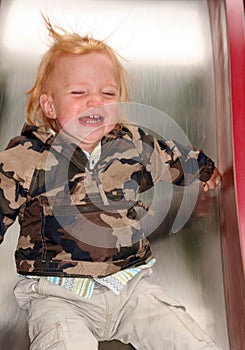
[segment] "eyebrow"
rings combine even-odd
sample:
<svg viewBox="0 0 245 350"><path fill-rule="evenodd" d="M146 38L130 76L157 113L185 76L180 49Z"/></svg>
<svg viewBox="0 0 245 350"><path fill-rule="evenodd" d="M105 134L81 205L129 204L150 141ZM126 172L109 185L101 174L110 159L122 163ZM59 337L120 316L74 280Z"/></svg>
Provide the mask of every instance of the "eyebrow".
<svg viewBox="0 0 245 350"><path fill-rule="evenodd" d="M85 86L89 84L86 82L80 82L78 83L67 84L64 86L65 88L76 87ZM119 84L117 85L113 83L105 83L107 84L103 84L103 88L106 87L112 87L118 89L119 89Z"/></svg>

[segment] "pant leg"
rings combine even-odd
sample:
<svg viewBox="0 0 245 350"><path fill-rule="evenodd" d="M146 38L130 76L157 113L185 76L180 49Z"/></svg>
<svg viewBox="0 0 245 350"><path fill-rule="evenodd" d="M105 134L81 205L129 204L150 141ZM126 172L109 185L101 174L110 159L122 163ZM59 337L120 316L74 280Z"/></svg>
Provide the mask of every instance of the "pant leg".
<svg viewBox="0 0 245 350"><path fill-rule="evenodd" d="M120 323L117 334L117 338L126 343L131 343L137 350L221 350L190 316L180 304L171 298L163 291L161 287L152 285L143 277L136 286L133 293L129 292L130 296L121 314ZM125 290L126 294L129 291Z"/></svg>
<svg viewBox="0 0 245 350"><path fill-rule="evenodd" d="M83 349L98 350L98 342L89 328L85 319L78 315L74 306L74 302L60 296L58 297L39 294L35 291L36 284L29 280L21 280L17 285L14 291L18 302L21 307L27 310L28 317L27 317L30 341L30 350L79 350ZM58 292L62 291L61 286Z"/></svg>

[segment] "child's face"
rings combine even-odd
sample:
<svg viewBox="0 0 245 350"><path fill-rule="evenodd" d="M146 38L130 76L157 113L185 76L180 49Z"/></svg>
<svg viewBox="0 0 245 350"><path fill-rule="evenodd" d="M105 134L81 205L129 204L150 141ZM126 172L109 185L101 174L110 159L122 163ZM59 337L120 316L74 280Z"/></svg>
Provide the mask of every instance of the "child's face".
<svg viewBox="0 0 245 350"><path fill-rule="evenodd" d="M107 55L97 52L92 52L81 55L68 55L60 58L56 66L55 71L49 83L49 94L42 94L40 98L40 104L46 116L51 119L55 119L60 129L64 128L71 134L79 139L80 147L90 152L107 132L113 128L117 121L118 103L120 99L118 75L112 61Z"/></svg>

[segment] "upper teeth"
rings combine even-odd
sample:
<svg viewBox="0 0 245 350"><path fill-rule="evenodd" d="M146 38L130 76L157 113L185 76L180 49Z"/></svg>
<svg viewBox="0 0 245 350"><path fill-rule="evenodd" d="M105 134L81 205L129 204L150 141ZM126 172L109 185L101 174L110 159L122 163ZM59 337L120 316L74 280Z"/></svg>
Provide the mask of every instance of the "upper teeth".
<svg viewBox="0 0 245 350"><path fill-rule="evenodd" d="M97 115L92 115L88 116L89 118L90 119L86 121L88 122L86 123L95 124L99 121L101 120L101 116Z"/></svg>

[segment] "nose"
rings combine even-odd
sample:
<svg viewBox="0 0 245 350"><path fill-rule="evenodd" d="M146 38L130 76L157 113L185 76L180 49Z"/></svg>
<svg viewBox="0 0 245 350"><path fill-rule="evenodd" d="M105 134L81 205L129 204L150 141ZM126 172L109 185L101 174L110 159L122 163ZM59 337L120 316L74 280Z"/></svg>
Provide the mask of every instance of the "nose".
<svg viewBox="0 0 245 350"><path fill-rule="evenodd" d="M103 97L98 93L90 93L87 97L86 105L89 107L95 107L103 105Z"/></svg>

